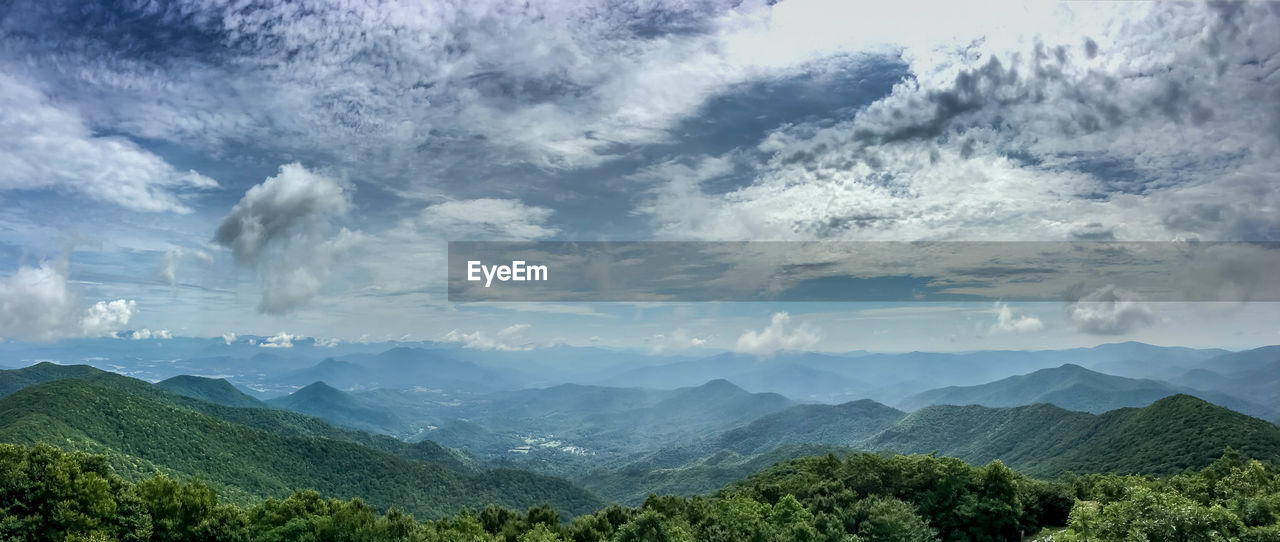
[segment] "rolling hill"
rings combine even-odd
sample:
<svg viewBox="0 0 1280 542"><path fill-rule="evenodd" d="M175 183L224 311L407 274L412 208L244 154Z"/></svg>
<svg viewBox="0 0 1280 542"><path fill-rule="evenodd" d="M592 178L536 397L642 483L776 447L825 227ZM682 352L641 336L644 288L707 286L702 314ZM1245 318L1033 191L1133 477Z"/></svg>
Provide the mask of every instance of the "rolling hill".
<svg viewBox="0 0 1280 542"><path fill-rule="evenodd" d="M177 394L207 402L227 406L241 408L264 408L266 405L242 392L224 379L217 379L187 375L179 375L157 383L156 386Z"/></svg>
<svg viewBox="0 0 1280 542"><path fill-rule="evenodd" d="M243 500L269 496L283 496L298 488L312 488L341 498L360 497L380 507L394 504L423 517L441 516L463 507L480 507L493 503L520 508L546 502L575 513L590 511L602 503L594 496L562 480L520 471L498 470L464 474L432 462L409 459L347 441L301 436L286 436L221 419L97 383L76 379L64 379L28 386L0 400L0 441L21 444L43 442L107 455L118 472L135 478L159 470L182 476L200 476L234 498Z"/></svg>
<svg viewBox="0 0 1280 542"><path fill-rule="evenodd" d="M1161 398L1181 393L1194 395L1236 411L1270 420L1280 419L1280 410L1246 401L1220 392L1200 391L1155 380L1127 378L1100 373L1077 365L1069 364L1055 368L1045 369L976 386L955 386L930 390L904 399L899 406L910 411L932 405L979 405L993 407L1008 407L1047 403L1071 410L1095 413L1102 413L1120 408L1145 406Z"/></svg>
<svg viewBox="0 0 1280 542"><path fill-rule="evenodd" d="M349 394L318 381L287 396L268 400L269 405L317 417L339 425L379 433L395 433L404 429L406 425L401 419L390 411L378 407Z"/></svg>

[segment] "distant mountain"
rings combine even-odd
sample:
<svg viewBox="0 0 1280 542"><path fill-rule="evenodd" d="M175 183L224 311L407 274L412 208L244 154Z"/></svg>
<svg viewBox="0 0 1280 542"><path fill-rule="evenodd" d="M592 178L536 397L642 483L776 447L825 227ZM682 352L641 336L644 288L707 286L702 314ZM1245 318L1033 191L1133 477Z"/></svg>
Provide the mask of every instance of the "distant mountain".
<svg viewBox="0 0 1280 542"><path fill-rule="evenodd" d="M1280 406L1280 346L1269 346L1251 350L1227 354L1207 360L1195 368L1173 379L1172 382L1194 389L1218 392L1259 404Z"/></svg>
<svg viewBox="0 0 1280 542"><path fill-rule="evenodd" d="M378 407L330 386L323 382L315 382L287 396L268 400L269 405L317 417L344 426L380 433L393 434L404 430L406 426L402 420L390 411Z"/></svg>
<svg viewBox="0 0 1280 542"><path fill-rule="evenodd" d="M855 394L864 387L854 379L820 368L797 362L790 357L763 359L754 356L726 353L706 358L682 361L661 365L640 367L606 378L600 383L612 386L634 386L661 389L669 389L693 386L716 379L724 379L753 392L767 392L778 393L794 399L825 400L839 400ZM820 354L805 354L804 357L831 357ZM843 362L848 362L848 358L831 358Z"/></svg>
<svg viewBox="0 0 1280 542"><path fill-rule="evenodd" d="M361 497L380 508L394 504L422 517L438 517L464 507L482 507L490 503L520 508L547 502L572 513L590 512L601 504L598 499L562 480L516 471L494 471L466 475L432 462L409 459L346 441L308 437L289 437L220 419L108 386L74 378L28 386L0 400L0 441L23 444L40 442L107 455L116 471L134 479L158 470L186 477L197 476L215 485L233 500L244 501L269 496L281 497L299 488L313 488L337 498ZM260 409L232 409L254 413Z"/></svg>
<svg viewBox="0 0 1280 542"><path fill-rule="evenodd" d="M490 369L474 363L452 359L447 350L398 347L376 354L353 355L342 359L328 358L307 369L292 372L275 379L276 384L306 385L318 381L323 381L339 389L412 388L424 388L445 391L483 392L518 388L519 373L515 371Z"/></svg>
<svg viewBox="0 0 1280 542"><path fill-rule="evenodd" d="M1047 403L1071 410L1100 413L1120 408L1145 406L1161 398L1181 393L1190 393L1237 411L1271 420L1280 419L1280 410L1256 404L1222 393L1198 391L1156 380L1128 378L1100 373L1077 365L1069 364L1057 368L1045 369L976 386L955 386L931 390L906 398L898 405L902 408L912 410L931 405L979 405L993 407L1007 407Z"/></svg>
<svg viewBox="0 0 1280 542"><path fill-rule="evenodd" d="M326 382L344 389L374 387L378 385L380 378L365 367L354 363L336 360L332 358L326 358L315 365L301 370L295 371L281 377L279 381L298 383Z"/></svg>
<svg viewBox="0 0 1280 542"><path fill-rule="evenodd" d="M179 375L157 383L156 386L178 394L211 403L238 408L266 408L266 404L242 392L226 380L187 375Z"/></svg>

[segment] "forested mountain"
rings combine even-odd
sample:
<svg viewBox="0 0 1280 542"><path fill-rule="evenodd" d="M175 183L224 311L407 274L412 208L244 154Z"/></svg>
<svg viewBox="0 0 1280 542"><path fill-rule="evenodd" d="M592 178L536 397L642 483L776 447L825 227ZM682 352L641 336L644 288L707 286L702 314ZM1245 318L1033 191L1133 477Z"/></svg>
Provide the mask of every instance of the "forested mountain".
<svg viewBox="0 0 1280 542"><path fill-rule="evenodd" d="M245 394L224 379L217 379L187 375L179 375L157 383L157 386L177 394L207 402L226 406L242 408L264 408L266 405L256 399Z"/></svg>
<svg viewBox="0 0 1280 542"><path fill-rule="evenodd" d="M1098 415L1075 412L1044 404L1010 408L993 408L977 406L932 406L913 412L893 427L865 441L863 448L888 450L903 453L925 453L933 451L979 463L997 459L1035 475L1057 475L1068 471L1167 474L1205 466L1228 445L1250 456L1269 459L1280 458L1280 427L1185 395L1173 395L1141 408L1125 408Z"/></svg>
<svg viewBox="0 0 1280 542"><path fill-rule="evenodd" d="M1161 398L1181 393L1189 393L1233 410L1270 420L1280 420L1280 412L1277 408L1257 404L1218 392L1200 391L1150 379L1135 379L1104 374L1076 365L1068 364L1057 368L1045 369L976 386L955 386L930 390L904 399L899 406L910 411L932 405L979 405L993 407L1008 407L1047 403L1071 410L1100 413L1125 407L1142 407Z"/></svg>
<svg viewBox="0 0 1280 542"><path fill-rule="evenodd" d="M1144 407L1120 409L1100 415L1071 411L1045 404L1006 408L976 406L932 406L907 414L866 400L842 405L800 405L686 446L675 446L651 452L627 466L583 476L579 481L610 498L631 499L657 488L678 487L690 494L709 491L715 486L697 484L700 478L679 479L689 469L726 456L740 463L794 442L897 453L938 453L978 464L996 460L1037 476L1056 476L1067 472L1088 473L1167 474L1205 466L1229 445L1252 457L1280 460L1280 427L1188 396L1175 394ZM706 478L719 482L726 478Z"/></svg>
<svg viewBox="0 0 1280 542"><path fill-rule="evenodd" d="M330 386L323 382L318 381L287 396L268 400L269 405L317 417L347 427L382 433L392 433L407 425L390 410L381 408Z"/></svg>
<svg viewBox="0 0 1280 542"><path fill-rule="evenodd" d="M157 470L183 476L200 476L241 501L256 497L285 496L297 489L310 488L343 498L360 497L380 507L394 504L423 517L444 515L464 507L478 507L493 503L521 507L548 502L575 513L589 512L601 503L597 498L565 481L518 471L497 470L478 473L457 472L437 463L409 459L350 442L313 437L283 436L264 430L230 422L103 385L73 378L29 386L0 400L0 441L24 444L43 442L104 454L119 472L133 479Z"/></svg>

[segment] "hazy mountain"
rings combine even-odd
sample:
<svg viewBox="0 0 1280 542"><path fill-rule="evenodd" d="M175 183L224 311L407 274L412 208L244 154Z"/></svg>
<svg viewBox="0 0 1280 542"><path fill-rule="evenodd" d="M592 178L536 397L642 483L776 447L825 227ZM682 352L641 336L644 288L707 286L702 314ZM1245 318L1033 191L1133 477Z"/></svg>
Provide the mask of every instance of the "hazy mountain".
<svg viewBox="0 0 1280 542"><path fill-rule="evenodd" d="M330 386L323 382L315 382L287 396L268 400L266 404L317 417L344 426L380 433L394 434L405 430L406 426L402 420L391 411L378 407Z"/></svg>
<svg viewBox="0 0 1280 542"><path fill-rule="evenodd" d="M631 386L665 389L693 386L716 379L724 379L751 391L778 393L794 399L827 400L839 400L855 394L864 387L854 379L820 368L798 362L791 356L763 359L752 356L726 353L705 358L653 366L639 367L605 379L602 384L613 386ZM846 362L848 358L831 358ZM829 357L819 354L809 354L813 356Z"/></svg>
<svg viewBox="0 0 1280 542"><path fill-rule="evenodd" d="M1218 356L1203 362L1200 366L1174 378L1173 382L1190 388L1220 392L1259 404L1280 406L1280 346L1269 346L1261 348Z"/></svg>
<svg viewBox="0 0 1280 542"><path fill-rule="evenodd" d="M242 392L226 380L186 375L181 375L156 383L157 386L178 394L211 403L240 408L266 408L266 404Z"/></svg>
<svg viewBox="0 0 1280 542"><path fill-rule="evenodd" d="M1069 364L1057 368L1045 369L976 386L955 386L931 390L906 398L898 405L902 408L912 410L931 405L980 405L994 407L1006 407L1048 403L1070 410L1100 413L1120 408L1145 406L1161 398L1181 393L1189 393L1239 412L1272 420L1280 419L1280 411L1221 393L1200 391L1151 379L1135 379L1105 374Z"/></svg>

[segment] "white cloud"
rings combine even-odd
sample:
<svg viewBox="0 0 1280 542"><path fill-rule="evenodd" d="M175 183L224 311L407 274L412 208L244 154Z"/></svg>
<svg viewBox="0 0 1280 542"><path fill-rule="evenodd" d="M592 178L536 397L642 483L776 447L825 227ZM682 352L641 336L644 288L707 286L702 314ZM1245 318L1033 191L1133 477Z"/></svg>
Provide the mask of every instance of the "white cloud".
<svg viewBox="0 0 1280 542"><path fill-rule="evenodd" d="M75 110L54 105L40 90L9 75L0 73L0 190L33 189L51 189L73 193L138 211L165 211L186 213L192 211L183 201L184 196L193 191L218 187L214 180L192 171L180 172L160 158L124 138L98 135Z"/></svg>
<svg viewBox="0 0 1280 542"><path fill-rule="evenodd" d="M1136 294L1111 286L1106 286L1082 296L1067 306L1067 318L1078 330L1085 333L1107 335L1119 335L1156 322L1157 318L1150 306L1140 300Z"/></svg>
<svg viewBox="0 0 1280 542"><path fill-rule="evenodd" d="M695 336L685 329L681 328L666 334L655 334L646 340L651 354L664 354L683 351L705 346L712 338Z"/></svg>
<svg viewBox="0 0 1280 542"><path fill-rule="evenodd" d="M444 342L459 343L465 348L480 350L518 351L532 350L535 346L523 337L524 332L532 327L528 324L521 323L512 325L497 332L491 336L478 331L467 333L456 329L447 333L440 339Z"/></svg>
<svg viewBox="0 0 1280 542"><path fill-rule="evenodd" d="M37 267L20 266L15 273L0 280L0 335L18 338L51 339L65 334L65 328L73 311L74 299L67 287L65 272L60 265L46 262Z"/></svg>
<svg viewBox="0 0 1280 542"><path fill-rule="evenodd" d="M290 334L286 332L281 332L264 340L259 346L266 348L293 348L293 340L301 338L300 336Z"/></svg>
<svg viewBox="0 0 1280 542"><path fill-rule="evenodd" d="M344 228L332 234L332 221L347 215L350 205L350 193L333 179L309 171L298 163L283 165L278 174L251 188L222 221L214 237L215 242L230 249L238 263L255 268L261 276L262 298L257 310L269 314L283 314L305 304L316 295L330 276L332 267L338 258L360 242L362 234Z"/></svg>
<svg viewBox="0 0 1280 542"><path fill-rule="evenodd" d="M316 339L314 344L318 347L332 348L338 346L341 342L341 340L337 338L328 338L326 339Z"/></svg>
<svg viewBox="0 0 1280 542"><path fill-rule="evenodd" d="M530 240L548 237L556 233L557 229L545 225L552 213L550 209L526 205L518 200L483 198L479 199L446 202L429 206L422 211L416 221L416 226L448 236L448 240L480 239L485 240Z"/></svg>
<svg viewBox="0 0 1280 542"><path fill-rule="evenodd" d="M235 342L237 337L237 334L233 332L227 332L222 335L222 340L223 338L225 344L229 346Z"/></svg>
<svg viewBox="0 0 1280 542"><path fill-rule="evenodd" d="M1042 321L1037 317L1033 315L1015 315L1013 311L1006 303L1000 302L996 302L994 306L994 311L996 314L996 321L992 326L992 331L1001 332L1023 333L1039 331L1044 328Z"/></svg>
<svg viewBox="0 0 1280 542"><path fill-rule="evenodd" d="M141 328L143 329L133 331L130 335L130 339L134 340L163 339L171 339L173 334L168 330L157 330L153 331L147 328Z"/></svg>
<svg viewBox="0 0 1280 542"><path fill-rule="evenodd" d="M43 262L37 267L21 265L13 274L0 278L0 337L36 340L51 340L73 337L92 337L109 336L125 328L138 309L134 300L99 301L83 309L78 298L68 285L65 260L53 262Z"/></svg>
<svg viewBox="0 0 1280 542"><path fill-rule="evenodd" d="M779 312L772 315L769 325L760 331L747 330L738 339L735 345L734 352L762 356L769 356L782 351L797 351L810 348L819 342L820 337L817 331L803 324L794 327L790 325L791 321L790 315L785 312Z"/></svg>
<svg viewBox="0 0 1280 542"><path fill-rule="evenodd" d="M84 336L93 337L111 335L128 325L131 318L137 311L136 303L132 300L119 299L112 301L99 301L87 309L80 322L80 328Z"/></svg>

